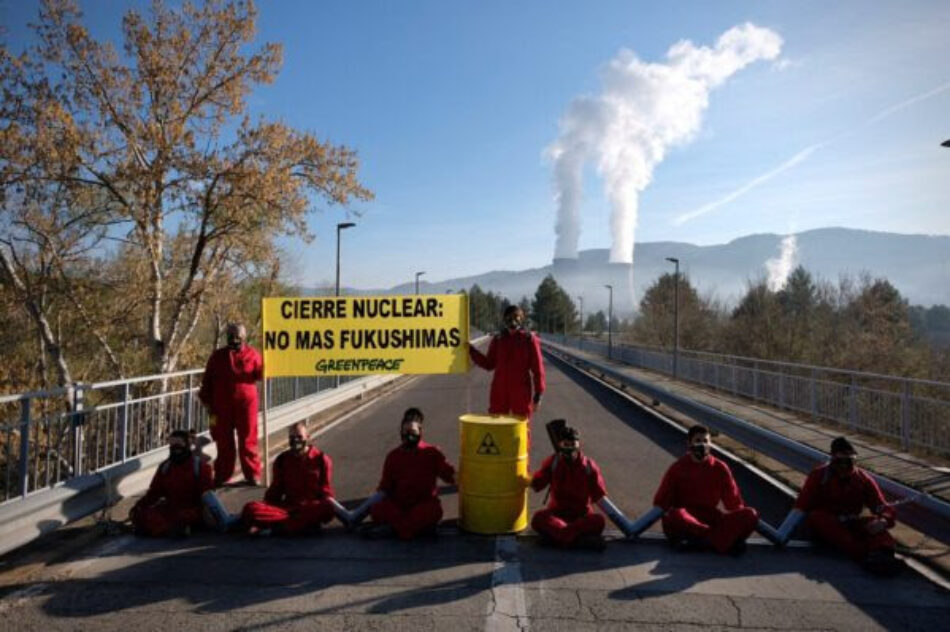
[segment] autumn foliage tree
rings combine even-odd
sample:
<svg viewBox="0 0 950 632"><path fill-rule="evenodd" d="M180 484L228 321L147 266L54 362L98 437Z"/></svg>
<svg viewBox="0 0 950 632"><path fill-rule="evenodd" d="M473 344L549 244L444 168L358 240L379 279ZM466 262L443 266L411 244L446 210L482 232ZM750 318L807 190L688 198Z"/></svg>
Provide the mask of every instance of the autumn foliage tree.
<svg viewBox="0 0 950 632"><path fill-rule="evenodd" d="M281 65L281 46L271 42L252 49L257 11L251 2L218 0L173 9L156 0L147 16L131 9L122 17L122 51L91 36L76 5L68 0L44 0L35 26L35 43L19 55L0 47L0 277L38 330L45 350L59 368L58 380L64 384L73 378L50 315L53 304L68 305L79 332L95 342L115 373L125 369L123 349L131 339L141 342L152 371L175 371L213 295L222 285L271 276L279 260L275 238L287 234L309 239L306 220L316 200L341 206L373 196L358 180L356 152L283 124L250 116L246 100L255 87L273 81Z"/></svg>

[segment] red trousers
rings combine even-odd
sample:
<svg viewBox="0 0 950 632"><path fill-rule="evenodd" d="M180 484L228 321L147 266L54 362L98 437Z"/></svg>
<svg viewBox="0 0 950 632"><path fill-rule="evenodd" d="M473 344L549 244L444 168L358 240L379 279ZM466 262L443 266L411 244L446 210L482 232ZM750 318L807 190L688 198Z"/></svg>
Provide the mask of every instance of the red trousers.
<svg viewBox="0 0 950 632"><path fill-rule="evenodd" d="M662 521L663 530L669 540L674 542L684 539L706 541L716 552L725 553L737 542L746 540L754 530L758 520L757 511L749 506L725 512L718 509L688 510L684 508L673 508L664 515Z"/></svg>
<svg viewBox="0 0 950 632"><path fill-rule="evenodd" d="M173 535L179 535L186 526L195 526L201 523L201 511L199 507L181 508L177 509L163 502L151 507L141 507L135 510L131 517L135 533L152 537L165 537Z"/></svg>
<svg viewBox="0 0 950 632"><path fill-rule="evenodd" d="M605 518L592 510L576 519L570 520L568 515L553 509L544 509L535 513L532 519L531 525L534 530L549 537L561 546L571 546L581 535L598 535L602 533L605 527Z"/></svg>
<svg viewBox="0 0 950 632"><path fill-rule="evenodd" d="M312 500L296 504L291 507L283 507L259 501L248 502L245 506L242 513L243 521L249 526L276 528L286 534L297 534L317 527L332 520L334 513L333 505L324 500Z"/></svg>
<svg viewBox="0 0 950 632"><path fill-rule="evenodd" d="M261 471L261 463L257 448L258 444L257 422L258 414L256 402L236 403L231 406L231 415L219 415L209 431L217 446L217 457L214 462L215 486L224 485L233 476L236 450L235 443L235 431L237 435L237 443L242 471L245 479L259 480Z"/></svg>
<svg viewBox="0 0 950 632"><path fill-rule="evenodd" d="M875 518L866 517L842 523L835 514L825 511L817 510L809 512L806 523L818 539L844 552L857 561L863 561L871 551L883 549L895 549L895 541L886 530L871 535L867 530L867 524Z"/></svg>
<svg viewBox="0 0 950 632"><path fill-rule="evenodd" d="M422 532L436 527L441 519L443 514L441 504L438 499L433 498L420 502L408 509L404 509L387 497L370 507L370 514L374 523L391 525L400 539L405 540L411 539Z"/></svg>

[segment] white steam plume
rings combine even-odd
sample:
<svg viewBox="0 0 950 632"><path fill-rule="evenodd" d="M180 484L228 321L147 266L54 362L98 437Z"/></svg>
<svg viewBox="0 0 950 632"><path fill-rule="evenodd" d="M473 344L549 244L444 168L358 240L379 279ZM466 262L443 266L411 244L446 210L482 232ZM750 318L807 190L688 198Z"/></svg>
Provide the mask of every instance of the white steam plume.
<svg viewBox="0 0 950 632"><path fill-rule="evenodd" d="M557 212L555 258L577 258L583 166L589 160L594 158L613 212L610 219L612 238L610 262L632 262L639 193L650 184L654 167L662 161L670 147L687 142L699 132L703 112L707 109L709 92L745 66L762 59L776 59L783 44L780 36L771 30L748 23L731 28L719 37L714 47L698 47L686 39L675 44L666 52L667 63L646 63L624 48L603 70L603 90L601 95L580 97L572 102L559 122L560 136L547 150L554 163Z"/></svg>
<svg viewBox="0 0 950 632"><path fill-rule="evenodd" d="M764 263L768 274L767 282L770 290L775 291L779 291L785 287L788 277L797 264L798 256L797 240L795 235L789 235L782 239L780 246L780 257L769 259Z"/></svg>

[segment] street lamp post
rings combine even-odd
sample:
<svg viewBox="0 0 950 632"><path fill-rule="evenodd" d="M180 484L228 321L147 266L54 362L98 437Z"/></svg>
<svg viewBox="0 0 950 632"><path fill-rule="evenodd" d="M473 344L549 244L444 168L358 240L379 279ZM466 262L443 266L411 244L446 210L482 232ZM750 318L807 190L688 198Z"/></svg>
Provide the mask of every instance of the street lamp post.
<svg viewBox="0 0 950 632"><path fill-rule="evenodd" d="M345 222L343 223L338 223L336 232L337 236L336 251L336 272L335 295L340 296L340 235L341 231L355 226L355 223L349 222Z"/></svg>
<svg viewBox="0 0 950 632"><path fill-rule="evenodd" d="M679 258L667 257L666 260L675 264L674 283L674 338L673 361L673 375L674 379L678 379L678 365L679 343L678 309L679 303L678 297L679 287Z"/></svg>
<svg viewBox="0 0 950 632"><path fill-rule="evenodd" d="M604 286L609 290L608 317L608 358L612 359L612 306L613 286L608 284Z"/></svg>
<svg viewBox="0 0 950 632"><path fill-rule="evenodd" d="M419 271L415 273L415 294L418 295L419 293L419 280L421 276L425 274L425 271Z"/></svg>

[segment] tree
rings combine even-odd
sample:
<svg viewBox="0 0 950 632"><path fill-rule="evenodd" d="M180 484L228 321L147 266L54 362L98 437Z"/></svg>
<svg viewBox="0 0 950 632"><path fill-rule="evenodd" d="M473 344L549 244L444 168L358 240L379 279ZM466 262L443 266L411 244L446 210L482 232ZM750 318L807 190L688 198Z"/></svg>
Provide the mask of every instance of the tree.
<svg viewBox="0 0 950 632"><path fill-rule="evenodd" d="M42 335L47 352L58 366L60 383L72 381L68 366L46 309L54 277L62 282L56 290L85 322L83 330L108 348L107 333L69 271L83 256L110 257L106 242L119 242L126 265L112 272L123 276L113 282L133 289L134 296L119 298L139 304L146 327L136 333L145 343L153 370L165 372L175 370L218 282L270 276L278 259L274 240L282 234L310 239L305 221L315 198L340 205L373 197L357 180L358 161L354 152L278 122L250 118L245 100L255 86L273 81L281 62L281 47L273 42L246 53L254 38L256 11L252 2L219 0L173 9L155 1L147 18L130 9L122 19L123 55L119 55L110 44L95 40L82 24L80 11L69 0L44 0L35 29L38 42L18 56L0 47L0 135L0 199L4 237L0 251L4 283L14 288Z"/></svg>
<svg viewBox="0 0 950 632"><path fill-rule="evenodd" d="M647 345L672 348L674 341L674 304L676 293L676 275L667 273L660 276L645 292L639 307L639 314L633 325L633 333L636 340ZM679 283L679 324L680 346L689 349L706 349L712 345L713 333L717 325L718 316L709 301L702 299L687 277L681 273Z"/></svg>
<svg viewBox="0 0 950 632"><path fill-rule="evenodd" d="M585 331L589 331L598 335L607 330L607 318L605 312L600 310L595 313L589 314L584 327Z"/></svg>
<svg viewBox="0 0 950 632"><path fill-rule="evenodd" d="M531 317L541 331L561 333L566 330L574 330L577 319L576 307L568 294L556 281L552 275L547 275L538 286L531 307Z"/></svg>

